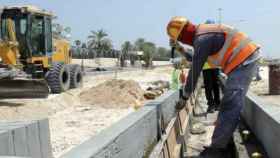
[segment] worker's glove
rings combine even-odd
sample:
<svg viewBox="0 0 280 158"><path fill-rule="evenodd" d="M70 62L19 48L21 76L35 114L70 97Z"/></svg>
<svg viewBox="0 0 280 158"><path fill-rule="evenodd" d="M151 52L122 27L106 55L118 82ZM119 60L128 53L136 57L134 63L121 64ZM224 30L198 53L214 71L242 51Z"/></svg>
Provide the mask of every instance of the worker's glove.
<svg viewBox="0 0 280 158"><path fill-rule="evenodd" d="M170 46L175 48L177 51L181 53L185 53L185 51L184 47L179 44L178 42L171 39L170 38L169 44Z"/></svg>
<svg viewBox="0 0 280 158"><path fill-rule="evenodd" d="M172 47L176 48L179 43L171 39L170 38L169 43L170 47Z"/></svg>
<svg viewBox="0 0 280 158"><path fill-rule="evenodd" d="M180 97L179 101L176 103L175 107L176 111L177 109L178 111L183 109L186 105L187 101L189 98L190 97Z"/></svg>
<svg viewBox="0 0 280 158"><path fill-rule="evenodd" d="M227 75L222 72L220 72L218 76L218 78L220 82L222 85L223 86L225 86L227 79L228 78Z"/></svg>

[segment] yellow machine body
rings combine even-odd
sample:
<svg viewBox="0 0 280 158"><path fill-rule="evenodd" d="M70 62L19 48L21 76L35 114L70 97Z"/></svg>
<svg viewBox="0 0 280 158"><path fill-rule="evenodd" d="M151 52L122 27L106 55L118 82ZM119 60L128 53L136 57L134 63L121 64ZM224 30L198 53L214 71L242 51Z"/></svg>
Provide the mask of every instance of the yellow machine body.
<svg viewBox="0 0 280 158"><path fill-rule="evenodd" d="M52 22L53 14L44 10L42 10L32 6L15 6L11 7L4 7L1 17L1 30L0 51L0 99L5 98L27 98L35 96L36 97L46 97L49 92L49 88L53 93L59 93L71 88L75 88L79 86L82 79L79 65L75 65L71 64L72 55L70 49L70 44L66 39L58 38L53 38L52 33ZM19 81L14 72L25 72L28 77L23 81L21 76ZM6 91L17 92L12 94L7 94ZM12 77L6 74L13 71ZM70 68L71 72L75 71L75 73L70 74Z"/></svg>

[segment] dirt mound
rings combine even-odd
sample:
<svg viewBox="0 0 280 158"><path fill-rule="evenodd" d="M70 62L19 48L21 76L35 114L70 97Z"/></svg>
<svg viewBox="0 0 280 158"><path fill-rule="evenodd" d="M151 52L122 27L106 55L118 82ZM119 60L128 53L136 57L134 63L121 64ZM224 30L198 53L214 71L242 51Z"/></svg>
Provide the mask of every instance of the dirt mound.
<svg viewBox="0 0 280 158"><path fill-rule="evenodd" d="M115 80L110 80L100 84L88 90L81 93L80 96L82 102L87 104L94 105L98 105L107 108L121 108L134 107L138 107L142 105L141 101L145 101L143 96L144 92L138 83L132 80L117 80L113 79Z"/></svg>

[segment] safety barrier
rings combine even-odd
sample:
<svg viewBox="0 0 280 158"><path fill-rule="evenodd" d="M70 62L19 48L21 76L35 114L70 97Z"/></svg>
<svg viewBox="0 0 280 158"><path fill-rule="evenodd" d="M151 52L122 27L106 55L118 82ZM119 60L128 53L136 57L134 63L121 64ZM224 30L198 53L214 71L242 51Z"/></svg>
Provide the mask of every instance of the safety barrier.
<svg viewBox="0 0 280 158"><path fill-rule="evenodd" d="M249 92L247 95L246 100L246 104L243 111L242 116L243 117L253 133L254 133L260 142L261 142L270 158L279 158L280 152L280 140L279 142L280 134L280 107L279 105L275 105L265 102L259 97Z"/></svg>
<svg viewBox="0 0 280 158"><path fill-rule="evenodd" d="M8 158L8 156L20 156L24 157L45 158L51 158L52 156L51 150L50 139L49 126L48 119L41 119L43 120L33 121L8 122L0 122L0 158L2 155Z"/></svg>

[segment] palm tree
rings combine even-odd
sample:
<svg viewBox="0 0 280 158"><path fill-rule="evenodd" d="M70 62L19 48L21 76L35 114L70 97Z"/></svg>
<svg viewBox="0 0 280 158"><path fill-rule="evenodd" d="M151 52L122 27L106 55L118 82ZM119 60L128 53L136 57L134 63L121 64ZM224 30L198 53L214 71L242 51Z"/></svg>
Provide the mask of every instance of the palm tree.
<svg viewBox="0 0 280 158"><path fill-rule="evenodd" d="M81 58L81 41L79 40L75 40L74 43L75 43L74 52L74 56L79 57L77 58Z"/></svg>
<svg viewBox="0 0 280 158"><path fill-rule="evenodd" d="M122 44L121 48L122 46L122 52L120 57L120 61L121 67L124 67L125 65L125 61L127 57L129 54L129 52L133 50L133 46L129 41L126 41Z"/></svg>
<svg viewBox="0 0 280 158"><path fill-rule="evenodd" d="M148 67L152 66L152 62L154 55L154 54L156 51L156 47L154 43L150 42L145 42L143 45L143 50L144 54L143 55L143 59L145 63L145 66Z"/></svg>
<svg viewBox="0 0 280 158"><path fill-rule="evenodd" d="M112 49L112 43L110 39L108 38L108 34L102 29L95 31L91 31L91 33L88 37L88 42L89 48L94 49L97 53L99 57L100 55L100 54L110 50Z"/></svg>
<svg viewBox="0 0 280 158"><path fill-rule="evenodd" d="M135 49L139 51L143 51L144 43L145 45L145 39L143 38L139 38L135 41L134 46L135 44Z"/></svg>

